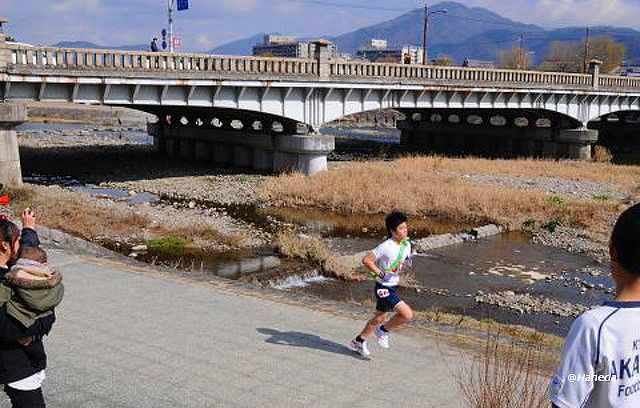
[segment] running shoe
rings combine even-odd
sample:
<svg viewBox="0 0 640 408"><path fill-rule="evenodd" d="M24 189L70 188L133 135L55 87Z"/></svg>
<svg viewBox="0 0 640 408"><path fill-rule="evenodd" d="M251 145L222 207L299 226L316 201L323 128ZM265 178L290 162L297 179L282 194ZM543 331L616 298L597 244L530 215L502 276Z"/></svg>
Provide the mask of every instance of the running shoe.
<svg viewBox="0 0 640 408"><path fill-rule="evenodd" d="M378 345L382 348L387 349L390 347L389 342L389 333L382 330L381 330L380 326L376 326L374 330L375 336L376 336Z"/></svg>
<svg viewBox="0 0 640 408"><path fill-rule="evenodd" d="M371 355L371 354L367 346L367 344L366 340L362 342L358 341L354 338L351 343L352 348L356 351L359 355L367 357Z"/></svg>

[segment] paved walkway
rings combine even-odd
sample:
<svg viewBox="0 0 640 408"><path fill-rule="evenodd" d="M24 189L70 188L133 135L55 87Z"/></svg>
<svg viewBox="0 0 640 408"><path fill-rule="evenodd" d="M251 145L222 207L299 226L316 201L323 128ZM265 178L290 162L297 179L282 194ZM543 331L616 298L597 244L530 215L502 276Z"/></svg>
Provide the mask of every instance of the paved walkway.
<svg viewBox="0 0 640 408"><path fill-rule="evenodd" d="M392 339L394 348L384 351L371 344L374 354L372 360L362 360L345 346L363 322L253 296L244 296L202 285L135 272L125 264L106 264L51 250L48 257L64 272L66 297L58 312L58 321L46 342L50 361L44 388L49 407L279 407L461 407L455 382L442 360L457 361L452 351L445 351L433 340L395 334ZM1 395L0 407L9 407L9 402Z"/></svg>

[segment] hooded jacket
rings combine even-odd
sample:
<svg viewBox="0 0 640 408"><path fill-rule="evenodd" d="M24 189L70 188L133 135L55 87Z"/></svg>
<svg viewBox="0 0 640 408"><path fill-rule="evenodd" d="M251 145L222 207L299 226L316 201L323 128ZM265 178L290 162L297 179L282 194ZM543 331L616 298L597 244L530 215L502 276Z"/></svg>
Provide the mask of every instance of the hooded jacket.
<svg viewBox="0 0 640 408"><path fill-rule="evenodd" d="M0 303L6 303L6 310L8 314L20 322L25 328L33 325L37 319L51 314L53 309L61 303L64 293L64 288L62 284L62 274L46 265L38 262L26 259L19 259L6 275L4 281L0 286Z"/></svg>
<svg viewBox="0 0 640 408"><path fill-rule="evenodd" d="M41 338L49 333L55 321L55 312L36 320L32 326L26 328L6 312L6 305L1 305L0 310L0 383L5 384L17 381L28 377L46 368L47 361L43 343ZM24 228L20 240L20 245L24 247L29 246L41 246L35 230ZM38 337L29 347L38 350L39 359L32 359L26 349L18 343L18 340L32 336ZM0 268L0 281L9 272L9 268Z"/></svg>

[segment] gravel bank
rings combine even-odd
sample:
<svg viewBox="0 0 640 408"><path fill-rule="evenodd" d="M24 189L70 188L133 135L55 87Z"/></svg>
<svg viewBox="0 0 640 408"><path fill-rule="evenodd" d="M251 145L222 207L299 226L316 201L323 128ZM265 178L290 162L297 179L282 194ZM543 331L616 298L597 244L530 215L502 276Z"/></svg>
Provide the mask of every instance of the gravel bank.
<svg viewBox="0 0 640 408"><path fill-rule="evenodd" d="M623 187L613 183L604 183L585 180L573 180L560 178L544 177L536 177L512 175L494 175L462 174L461 178L475 183L493 185L515 189L531 189L545 192L550 194L567 195L582 198L624 198L629 192L623 190Z"/></svg>

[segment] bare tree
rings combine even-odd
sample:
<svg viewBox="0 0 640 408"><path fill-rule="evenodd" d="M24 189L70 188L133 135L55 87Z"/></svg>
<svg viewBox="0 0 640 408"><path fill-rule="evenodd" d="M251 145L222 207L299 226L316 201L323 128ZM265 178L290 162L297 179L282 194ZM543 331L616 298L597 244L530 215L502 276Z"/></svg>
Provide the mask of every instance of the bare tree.
<svg viewBox="0 0 640 408"><path fill-rule="evenodd" d="M626 49L625 45L615 41L610 35L591 37L586 45L584 39L582 42L560 41L552 42L549 46L547 55L540 68L544 70L566 72L582 72L587 62L594 59L603 61L602 71L607 73L616 70L621 67Z"/></svg>
<svg viewBox="0 0 640 408"><path fill-rule="evenodd" d="M392 63L400 63L400 61L396 58L390 55L380 55L382 56L378 56L375 60L375 62Z"/></svg>
<svg viewBox="0 0 640 408"><path fill-rule="evenodd" d="M609 35L596 36L589 40L587 62L593 59L597 59L603 62L602 71L608 73L618 69L622 66L622 64L626 50L626 48L624 44L617 42Z"/></svg>
<svg viewBox="0 0 640 408"><path fill-rule="evenodd" d="M578 72L582 69L583 61L582 49L579 42L563 41L555 41L550 43L545 60L541 63L540 68L545 71L568 72Z"/></svg>
<svg viewBox="0 0 640 408"><path fill-rule="evenodd" d="M500 68L521 70L528 69L532 64L531 57L531 53L524 48L516 46L511 49L499 51L499 64Z"/></svg>
<svg viewBox="0 0 640 408"><path fill-rule="evenodd" d="M446 55L440 55L442 56L438 56L434 61L433 59L433 65L440 66L450 66L454 65L454 61L453 60L450 56Z"/></svg>

